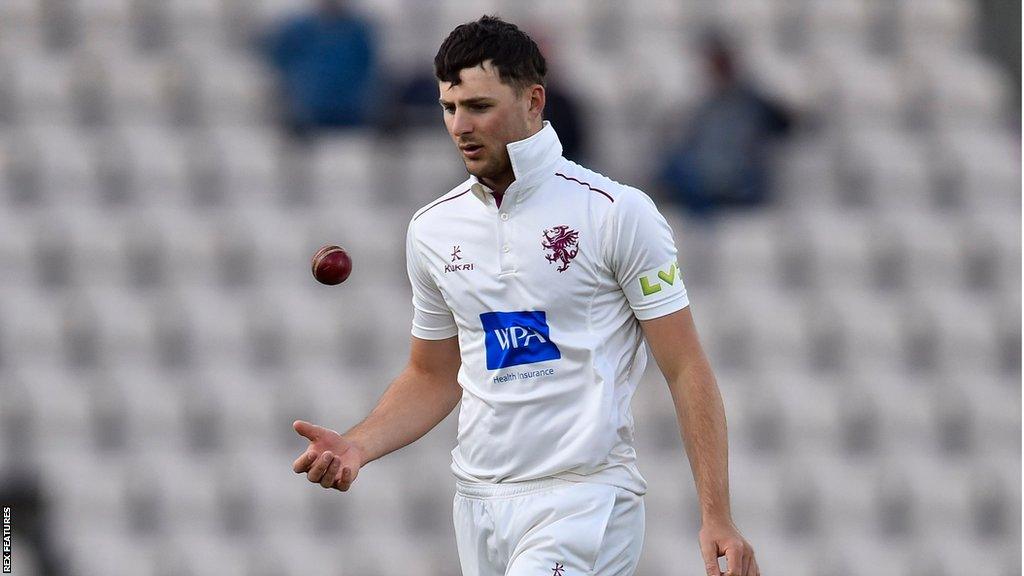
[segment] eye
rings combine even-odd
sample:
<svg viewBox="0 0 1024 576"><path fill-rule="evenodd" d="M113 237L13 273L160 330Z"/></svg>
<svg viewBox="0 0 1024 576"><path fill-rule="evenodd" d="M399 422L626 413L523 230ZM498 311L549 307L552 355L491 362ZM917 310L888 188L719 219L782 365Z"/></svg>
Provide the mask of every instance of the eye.
<svg viewBox="0 0 1024 576"><path fill-rule="evenodd" d="M487 109L490 108L490 104L473 104L471 108L475 111L482 111Z"/></svg>
<svg viewBox="0 0 1024 576"><path fill-rule="evenodd" d="M444 112L447 113L454 113L454 107L455 106L442 104L441 106Z"/></svg>

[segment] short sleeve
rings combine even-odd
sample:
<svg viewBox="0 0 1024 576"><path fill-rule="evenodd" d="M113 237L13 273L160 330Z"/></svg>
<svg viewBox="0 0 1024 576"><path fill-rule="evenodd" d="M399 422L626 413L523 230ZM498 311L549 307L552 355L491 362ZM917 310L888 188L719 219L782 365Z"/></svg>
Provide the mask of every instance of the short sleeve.
<svg viewBox="0 0 1024 576"><path fill-rule="evenodd" d="M411 222L407 234L406 250L407 270L413 294L412 300L414 311L411 333L415 337L428 340L442 340L458 334L454 318L434 280L423 266L416 245L414 228Z"/></svg>
<svg viewBox="0 0 1024 576"><path fill-rule="evenodd" d="M606 229L606 254L607 260L636 317L640 320L647 320L663 316L684 308L690 303L683 281L683 277L677 261L677 253L671 228L654 203L646 194L634 189L628 190L617 198Z"/></svg>

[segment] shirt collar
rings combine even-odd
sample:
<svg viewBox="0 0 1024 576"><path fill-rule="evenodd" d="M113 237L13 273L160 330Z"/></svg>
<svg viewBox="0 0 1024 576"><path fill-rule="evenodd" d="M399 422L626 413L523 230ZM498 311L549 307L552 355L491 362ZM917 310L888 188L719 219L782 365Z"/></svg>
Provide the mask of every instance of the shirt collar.
<svg viewBox="0 0 1024 576"><path fill-rule="evenodd" d="M561 157L563 149L555 131L549 121L543 121L541 130L526 139L509 143L507 147L515 179L506 191L503 202L507 202L542 183L553 173L555 165ZM475 176L471 175L472 190L479 199L486 203L493 202L490 189Z"/></svg>

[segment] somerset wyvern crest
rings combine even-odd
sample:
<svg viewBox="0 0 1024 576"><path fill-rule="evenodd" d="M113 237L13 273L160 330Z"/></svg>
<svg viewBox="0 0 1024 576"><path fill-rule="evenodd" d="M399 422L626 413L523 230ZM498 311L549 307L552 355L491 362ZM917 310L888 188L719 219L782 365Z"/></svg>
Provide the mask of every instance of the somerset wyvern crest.
<svg viewBox="0 0 1024 576"><path fill-rule="evenodd" d="M571 229L566 225L559 225L544 231L542 245L548 253L545 257L550 263L561 262L557 269L559 273L567 270L572 259L578 254L579 248L578 244L579 232Z"/></svg>

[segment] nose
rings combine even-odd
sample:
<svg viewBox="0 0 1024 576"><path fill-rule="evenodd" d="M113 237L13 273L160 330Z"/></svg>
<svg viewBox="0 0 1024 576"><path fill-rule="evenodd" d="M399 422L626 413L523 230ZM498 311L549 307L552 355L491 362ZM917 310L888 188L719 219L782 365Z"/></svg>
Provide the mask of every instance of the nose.
<svg viewBox="0 0 1024 576"><path fill-rule="evenodd" d="M452 124L452 131L453 135L458 136L464 135L472 132L473 128L471 120L468 114L465 113L458 109L457 108L453 115Z"/></svg>

